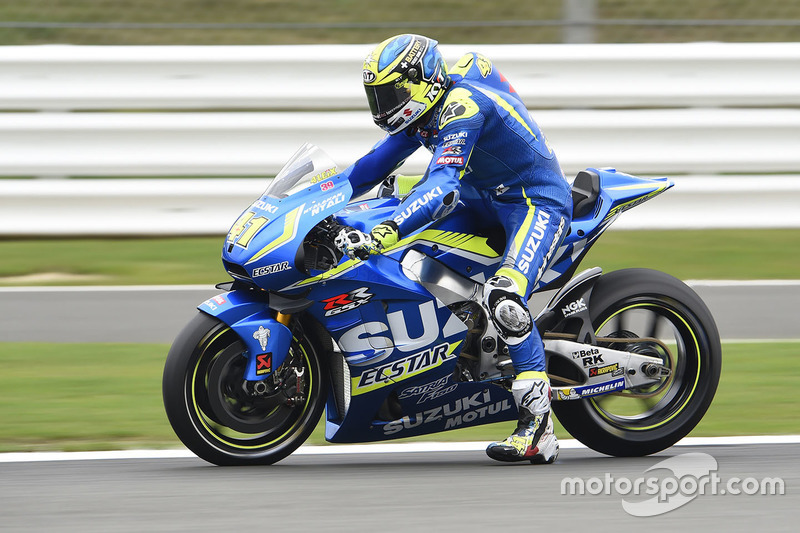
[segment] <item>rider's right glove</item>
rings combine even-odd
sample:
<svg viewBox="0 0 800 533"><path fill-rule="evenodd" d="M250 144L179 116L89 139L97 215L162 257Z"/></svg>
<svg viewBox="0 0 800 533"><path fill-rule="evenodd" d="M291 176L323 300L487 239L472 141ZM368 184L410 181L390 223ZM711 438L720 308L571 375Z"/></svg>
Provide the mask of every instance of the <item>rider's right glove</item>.
<svg viewBox="0 0 800 533"><path fill-rule="evenodd" d="M365 260L372 254L380 253L380 243L374 240L371 235L356 229L348 226L344 226L340 230L334 241L335 246L339 249L351 259L357 258Z"/></svg>

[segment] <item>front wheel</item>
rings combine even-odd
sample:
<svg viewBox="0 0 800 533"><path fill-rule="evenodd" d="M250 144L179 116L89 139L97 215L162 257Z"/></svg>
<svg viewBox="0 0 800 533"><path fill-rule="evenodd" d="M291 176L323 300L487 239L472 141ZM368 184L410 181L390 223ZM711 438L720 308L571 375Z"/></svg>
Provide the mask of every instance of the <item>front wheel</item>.
<svg viewBox="0 0 800 533"><path fill-rule="evenodd" d="M574 401L554 402L553 409L559 420L570 434L588 447L605 454L617 456L641 456L655 453L671 446L689 433L703 417L713 399L721 373L721 347L718 331L710 311L695 292L678 279L658 271L643 269L626 269L603 275L597 282L591 294L589 309L593 327L600 344L614 349L633 352L660 358L672 372L654 385L626 390L619 393Z"/></svg>
<svg viewBox="0 0 800 533"><path fill-rule="evenodd" d="M275 463L289 455L305 441L318 423L326 401L327 375L324 371L319 351L299 327L295 327L292 343L284 363L264 381L251 382L244 379L247 360L244 345L236 333L218 319L199 313L182 331L173 343L166 360L162 384L163 400L169 421L180 440L199 457L214 464L225 466Z"/></svg>

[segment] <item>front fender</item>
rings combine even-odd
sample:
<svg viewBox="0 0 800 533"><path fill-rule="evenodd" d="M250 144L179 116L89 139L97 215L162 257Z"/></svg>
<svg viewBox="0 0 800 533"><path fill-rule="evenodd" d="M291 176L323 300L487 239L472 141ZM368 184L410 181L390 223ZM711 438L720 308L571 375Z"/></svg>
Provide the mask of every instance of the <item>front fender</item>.
<svg viewBox="0 0 800 533"><path fill-rule="evenodd" d="M275 320L264 296L257 292L248 290L223 293L207 300L197 307L200 311L216 318L229 326L240 338L245 345L248 363L244 378L249 381L260 381L269 376L274 370L282 365L291 346L292 334L289 328Z"/></svg>

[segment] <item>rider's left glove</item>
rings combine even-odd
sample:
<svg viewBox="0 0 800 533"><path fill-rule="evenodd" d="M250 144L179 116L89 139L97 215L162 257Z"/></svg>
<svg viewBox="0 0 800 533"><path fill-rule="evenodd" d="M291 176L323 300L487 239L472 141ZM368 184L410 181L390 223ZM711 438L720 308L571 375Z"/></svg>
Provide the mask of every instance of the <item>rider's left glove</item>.
<svg viewBox="0 0 800 533"><path fill-rule="evenodd" d="M373 240L379 242L381 249L385 249L395 245L399 240L399 229L397 224L392 220L388 220L379 224L372 229L371 234Z"/></svg>

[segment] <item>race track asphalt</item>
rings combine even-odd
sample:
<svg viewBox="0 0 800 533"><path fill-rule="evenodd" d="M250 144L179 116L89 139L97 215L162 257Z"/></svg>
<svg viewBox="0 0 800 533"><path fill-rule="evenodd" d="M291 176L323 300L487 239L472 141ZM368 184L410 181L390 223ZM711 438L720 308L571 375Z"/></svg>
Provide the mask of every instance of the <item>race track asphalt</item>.
<svg viewBox="0 0 800 533"><path fill-rule="evenodd" d="M66 288L0 288L0 341L85 342L123 342L170 343L196 312L195 307L220 291L211 287L188 287ZM708 305L717 322L722 340L743 339L800 339L800 329L795 302L800 301L800 281L779 283L697 283L692 286ZM548 296L534 296L531 307L535 313L546 304Z"/></svg>
<svg viewBox="0 0 800 533"><path fill-rule="evenodd" d="M167 531L290 531L395 532L583 531L712 532L797 531L800 503L800 464L797 444L777 445L677 446L656 455L642 458L610 458L586 449L565 449L554 465L505 464L493 462L480 451L375 454L295 455L271 467L216 468L195 458L0 463L0 528L4 531L114 532ZM623 494L626 486L617 480L658 477L658 484L669 493L667 478L682 481L688 476L661 469L646 472L660 461L688 453L708 453L719 465L715 473L720 480L714 495L708 483L705 494L690 493L691 484L686 484L688 503L659 516L633 517L622 508L622 501L638 502L655 496ZM733 478L748 479L780 478L785 494L732 495L719 493ZM570 494L564 478L579 478L596 493L599 486L591 479L604 480L611 476L608 494Z"/></svg>

